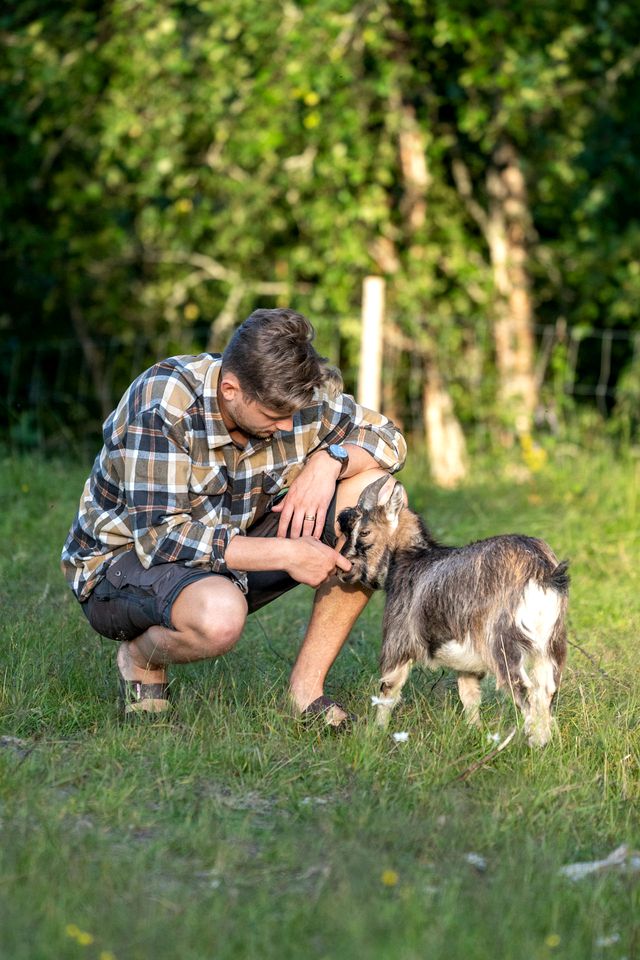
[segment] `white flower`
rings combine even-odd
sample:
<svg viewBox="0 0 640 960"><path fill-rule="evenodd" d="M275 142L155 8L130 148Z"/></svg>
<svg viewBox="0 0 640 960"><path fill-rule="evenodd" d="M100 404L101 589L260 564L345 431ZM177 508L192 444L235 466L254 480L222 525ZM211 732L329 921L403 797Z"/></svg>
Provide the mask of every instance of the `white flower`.
<svg viewBox="0 0 640 960"><path fill-rule="evenodd" d="M487 863L486 859L482 856L474 852L470 852L465 855L465 860L471 865L475 867L478 871L483 872L487 869Z"/></svg>
<svg viewBox="0 0 640 960"><path fill-rule="evenodd" d="M371 701L373 706L383 706L392 707L396 702L395 698L389 697L385 698L385 697L372 696Z"/></svg>
<svg viewBox="0 0 640 960"><path fill-rule="evenodd" d="M396 732L392 734L394 741L399 743L408 741L409 736L409 732Z"/></svg>
<svg viewBox="0 0 640 960"><path fill-rule="evenodd" d="M487 740L491 742L499 743L500 741L500 734L496 732L497 733L488 733L487 736Z"/></svg>
<svg viewBox="0 0 640 960"><path fill-rule="evenodd" d="M621 938L620 934L616 932L608 936L602 936L596 940L596 946L601 947L608 947L620 942Z"/></svg>

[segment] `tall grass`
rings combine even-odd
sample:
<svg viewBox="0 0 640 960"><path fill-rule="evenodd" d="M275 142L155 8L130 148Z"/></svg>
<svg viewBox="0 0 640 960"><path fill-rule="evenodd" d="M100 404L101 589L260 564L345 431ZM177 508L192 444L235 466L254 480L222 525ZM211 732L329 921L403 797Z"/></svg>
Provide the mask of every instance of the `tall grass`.
<svg viewBox="0 0 640 960"><path fill-rule="evenodd" d="M640 473L636 459L561 447L536 473L525 474L522 463L476 464L469 484L455 492L437 491L423 483L418 454L405 475L411 498L443 541L462 542L498 532L519 531L544 536L571 565L570 657L557 708L557 733L545 751L530 751L520 735L492 759L490 734L504 735L517 720L515 710L489 686L485 692L482 731L470 731L463 721L451 675L415 670L390 730L410 733L405 744L362 723L340 738L301 726L290 714L285 695L287 676L309 614L312 592L302 587L251 617L243 639L227 657L174 671L178 710L171 722L129 729L117 724L114 646L94 636L62 581L57 559L88 468L9 458L0 464L1 697L0 702L0 956L8 960L180 958L425 958L637 958L640 954L640 875L619 869L573 882L560 874L562 864L603 857L620 844L640 847L640 685L638 669L640 535L637 512ZM375 686L383 598L376 595L357 624L331 675L331 692L364 717Z"/></svg>

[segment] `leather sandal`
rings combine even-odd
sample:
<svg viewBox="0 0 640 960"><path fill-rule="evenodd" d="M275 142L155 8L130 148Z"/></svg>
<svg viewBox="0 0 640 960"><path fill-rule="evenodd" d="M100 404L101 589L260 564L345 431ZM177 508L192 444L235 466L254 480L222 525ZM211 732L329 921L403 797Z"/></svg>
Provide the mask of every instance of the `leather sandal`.
<svg viewBox="0 0 640 960"><path fill-rule="evenodd" d="M306 722L312 722L323 718L325 725L335 731L340 732L349 729L357 720L356 715L349 712L338 702L327 696L320 696L310 703L300 714L300 719ZM342 711L347 715L344 718L334 719L334 711L336 708Z"/></svg>
<svg viewBox="0 0 640 960"><path fill-rule="evenodd" d="M147 684L133 680L127 680L120 675L119 680L119 698L120 714L124 720L133 720L139 717L157 717L171 709L171 703L169 697L169 686L166 682Z"/></svg>

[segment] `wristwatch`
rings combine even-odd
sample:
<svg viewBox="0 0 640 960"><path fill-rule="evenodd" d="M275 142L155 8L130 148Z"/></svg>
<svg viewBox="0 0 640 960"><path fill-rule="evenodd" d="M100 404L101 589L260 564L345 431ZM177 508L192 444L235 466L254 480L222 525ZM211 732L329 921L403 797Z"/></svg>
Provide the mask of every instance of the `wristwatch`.
<svg viewBox="0 0 640 960"><path fill-rule="evenodd" d="M349 454L344 446L337 444L330 444L325 450L332 458L340 463L341 467L338 479L339 479L343 476L347 469L349 464Z"/></svg>

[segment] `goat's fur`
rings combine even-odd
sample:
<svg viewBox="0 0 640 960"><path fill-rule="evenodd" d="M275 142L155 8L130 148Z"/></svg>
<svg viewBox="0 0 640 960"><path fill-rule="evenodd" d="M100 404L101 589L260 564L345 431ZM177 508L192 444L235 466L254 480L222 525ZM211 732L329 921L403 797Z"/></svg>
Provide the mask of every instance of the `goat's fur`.
<svg viewBox="0 0 640 960"><path fill-rule="evenodd" d="M364 490L356 507L342 511L338 519L346 540L342 553L353 563L350 572L339 574L345 582L358 582L386 592L381 659L381 695L378 699L378 723L386 725L414 663L457 670L458 687L465 713L471 724L479 722L480 681L487 671L495 676L498 687L507 690L521 710L529 744L544 746L551 736L551 702L559 684L566 657L566 613L569 581L566 562L559 563L551 548L542 540L520 535L496 536L461 547L445 546L435 541L419 516L407 507L403 488L397 481L386 503L382 489L393 481L383 477Z"/></svg>

